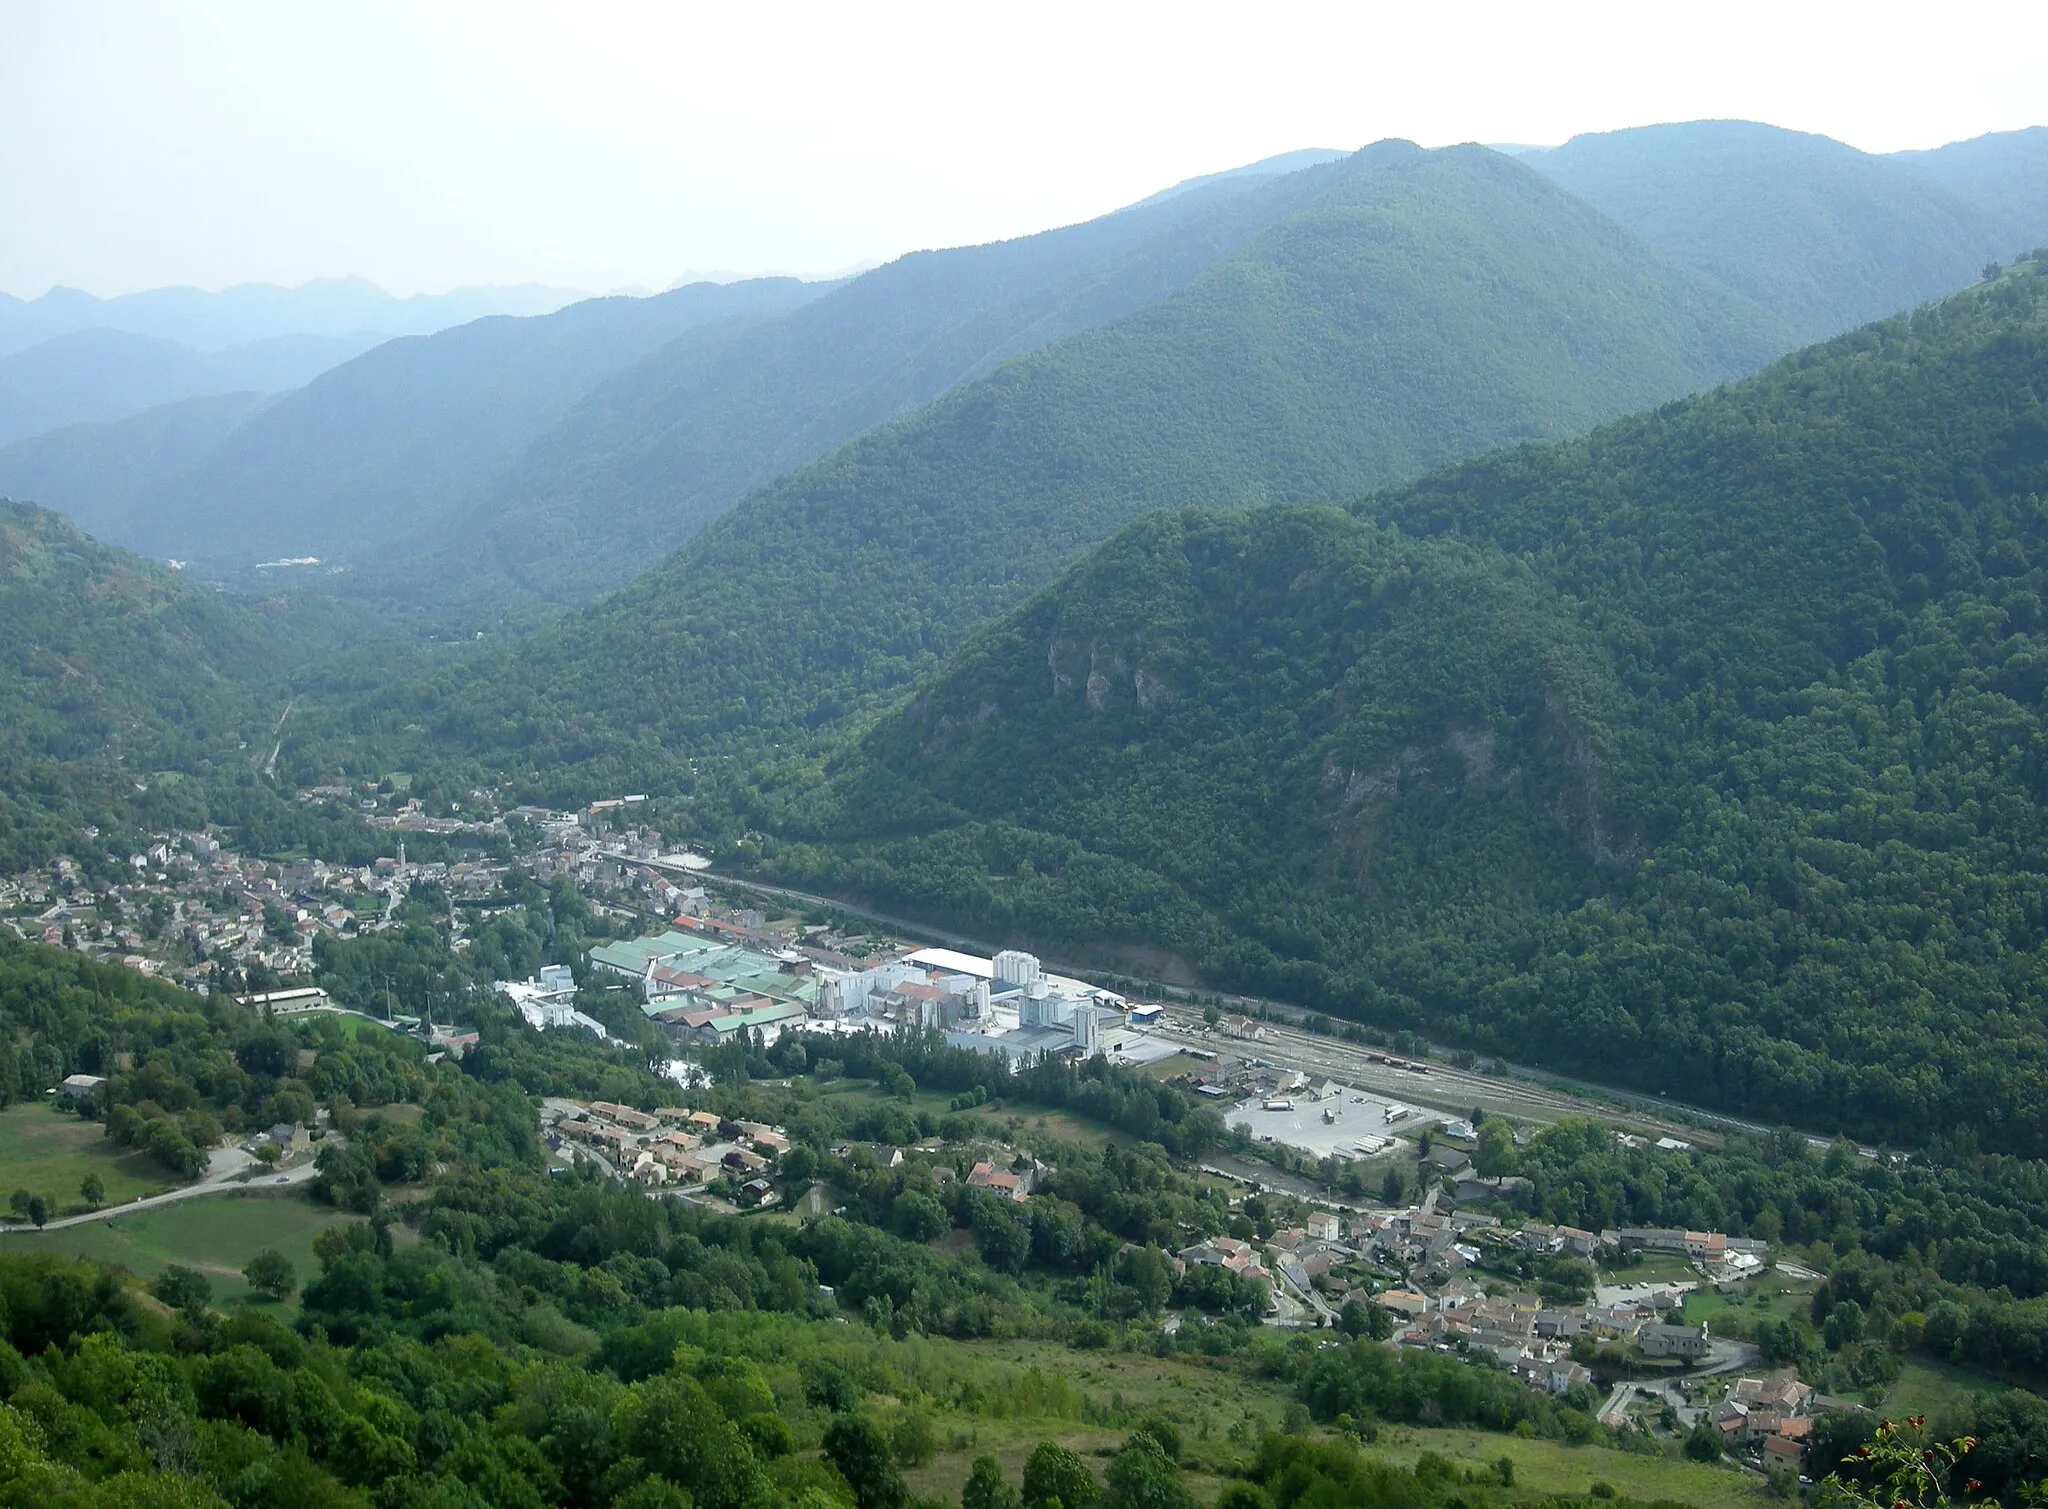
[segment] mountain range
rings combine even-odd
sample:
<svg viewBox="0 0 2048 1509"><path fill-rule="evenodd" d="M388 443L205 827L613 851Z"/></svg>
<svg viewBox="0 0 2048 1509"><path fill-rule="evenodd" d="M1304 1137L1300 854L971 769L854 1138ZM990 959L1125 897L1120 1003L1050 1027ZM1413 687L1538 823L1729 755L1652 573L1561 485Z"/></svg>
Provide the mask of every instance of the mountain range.
<svg viewBox="0 0 2048 1509"><path fill-rule="evenodd" d="M533 434L552 425L589 386L686 331L709 327L726 331L814 296L816 289L790 279L729 285L698 284L652 298L590 300L532 318L490 317L428 335L390 341L249 413L191 464L138 485L114 486L95 470L110 457L134 454L118 440L143 428L166 428L164 414L148 413L117 427L85 427L0 453L0 490L25 491L19 469L33 464L46 474L41 500L66 509L92 531L141 552L244 567L276 557L337 557L350 566L380 555L423 514L446 507L517 456ZM191 410L167 426L189 434Z"/></svg>
<svg viewBox="0 0 2048 1509"><path fill-rule="evenodd" d="M502 741L567 778L554 730L572 746L703 751L786 739L894 698L986 623L1132 517L1157 506L1280 502L1346 496L1515 439L1554 436L1751 371L1790 341L1774 316L1670 261L1524 165L1479 147L1431 152L1393 142L1293 175L1316 194L1160 301L1008 363L752 495L631 586L523 643L490 675L426 695L415 712L465 740ZM603 668L629 662L640 674L620 679Z"/></svg>
<svg viewBox="0 0 2048 1509"><path fill-rule="evenodd" d="M336 585L392 609L430 608L446 622L517 625L631 580L752 491L1016 358L1152 305L1321 192L1339 154L1309 151L1190 181L1102 219L998 245L917 254L777 307L755 299L749 321L669 329L650 307L647 339L621 337L613 353L527 382L525 361L544 369L559 328L527 319L492 338L504 406L482 442L464 408L468 368L431 344L372 354L295 397L281 413L245 414L251 433L217 436L214 457L160 446L167 431L195 438L223 406L188 419L155 413L38 437L31 448L0 447L0 489L70 509L115 540L229 576L276 555L314 555L347 567ZM1923 152L1875 156L1817 137L1734 121L1613 132L1519 155L1680 264L1777 317L1775 353L1965 285L1983 268L2048 237L2048 131L2008 133ZM262 329L258 313L296 300L300 323L446 318L467 298L392 302L362 284L197 295L183 290L113 303L132 324L175 335L194 301L213 310L213 335ZM422 415L446 410L454 437L427 485L390 487L420 465ZM560 297L547 290L512 290L543 305Z"/></svg>
<svg viewBox="0 0 2048 1509"><path fill-rule="evenodd" d="M32 300L0 294L0 358L77 330L104 329L169 340L209 352L285 336L388 338L428 333L490 315L530 315L550 312L585 296L570 291L534 286L459 289L443 294L396 298L360 277L317 280L292 288L250 283L212 292L189 287L167 287L102 299L75 289L55 288Z"/></svg>
<svg viewBox="0 0 2048 1509"><path fill-rule="evenodd" d="M379 343L381 337L292 335L273 337L208 353L177 341L93 327L58 337L0 359L0 445L76 424L118 420L190 398L242 393L267 394L299 388L320 374Z"/></svg>

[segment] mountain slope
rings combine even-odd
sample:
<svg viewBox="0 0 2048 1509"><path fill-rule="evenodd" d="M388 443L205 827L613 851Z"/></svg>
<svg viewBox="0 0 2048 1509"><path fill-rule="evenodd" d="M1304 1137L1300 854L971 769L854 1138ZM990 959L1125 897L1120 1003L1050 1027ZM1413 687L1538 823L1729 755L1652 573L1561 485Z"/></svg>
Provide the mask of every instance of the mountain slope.
<svg viewBox="0 0 2048 1509"><path fill-rule="evenodd" d="M2009 224L2020 246L2034 247L2048 242L2048 126L2035 126L2021 130L1988 134L1930 150L1899 152L1895 158L1912 165L1944 187Z"/></svg>
<svg viewBox="0 0 2048 1509"><path fill-rule="evenodd" d="M92 329L61 336L0 360L0 445L72 424L110 421L183 399L240 392L275 392L295 388L374 345L374 338L296 336L276 338L208 354L178 342L104 329Z"/></svg>
<svg viewBox="0 0 2048 1509"><path fill-rule="evenodd" d="M553 423L592 385L687 330L772 315L814 296L817 290L789 279L724 286L696 285L654 298L593 300L533 319L489 318L427 336L391 341L329 372L253 416L188 473L163 487L118 542L146 553L194 558L228 571L276 555L313 555L351 565L377 557L425 511L453 509Z"/></svg>
<svg viewBox="0 0 2048 1509"><path fill-rule="evenodd" d="M1522 159L1597 206L1661 250L1775 311L1805 339L1818 339L1956 290L1975 279L1986 261L2009 258L2032 245L2009 218L1948 189L1910 161L1869 155L1830 139L1742 121L1708 121L1646 127L1574 138L1561 147L1526 153ZM2034 208L2048 218L2048 199Z"/></svg>
<svg viewBox="0 0 2048 1509"><path fill-rule="evenodd" d="M756 494L631 588L536 638L476 685L427 689L422 710L461 743L504 741L535 761L588 757L595 743L691 749L781 739L894 695L988 621L1135 514L1164 504L1265 502L1345 496L1516 437L1567 434L1628 407L1677 395L1754 366L1784 337L1770 317L1673 266L1538 175L1482 148L1426 153L1405 146L1362 153L1314 203L1270 228L1176 294L1130 316L1020 359Z"/></svg>
<svg viewBox="0 0 2048 1509"><path fill-rule="evenodd" d="M748 491L1024 352L1108 321L1172 293L1258 231L1317 197L1332 173L1292 171L1320 154L1295 154L1290 163L1259 164L1098 219L1007 242L913 254L852 280L816 301L727 342L682 338L592 391L453 527L454 546L423 573L445 587L489 564L493 594L507 582L556 602L578 602L625 581L650 557L674 547ZM623 537L637 545L629 555L607 547Z"/></svg>
<svg viewBox="0 0 2048 1509"><path fill-rule="evenodd" d="M243 392L189 399L156 407L114 421L71 425L0 448L0 496L33 499L72 518L87 532L103 538L126 538L137 532L136 511L145 508L150 495L199 462L257 410L274 399L267 394Z"/></svg>
<svg viewBox="0 0 2048 1509"><path fill-rule="evenodd" d="M276 721L287 677L298 663L329 648L336 638L322 606L275 602L258 605L230 599L83 534L67 519L46 509L0 500L0 865L11 871L43 862L57 851L86 855L84 827L131 828L140 823L204 822L206 810L182 778L218 771L246 771L251 757L240 746Z"/></svg>
<svg viewBox="0 0 2048 1509"><path fill-rule="evenodd" d="M1799 354L1749 381L1555 445L1512 449L1363 501L1354 520L1302 510L1162 515L1139 522L962 653L924 692L834 759L823 784L790 765L739 819L783 836L769 871L1002 935L1124 959L1142 944L1211 979L1760 1117L1910 1142L1956 1127L2005 1152L2048 1153L2048 371L2048 258L1964 294Z"/></svg>

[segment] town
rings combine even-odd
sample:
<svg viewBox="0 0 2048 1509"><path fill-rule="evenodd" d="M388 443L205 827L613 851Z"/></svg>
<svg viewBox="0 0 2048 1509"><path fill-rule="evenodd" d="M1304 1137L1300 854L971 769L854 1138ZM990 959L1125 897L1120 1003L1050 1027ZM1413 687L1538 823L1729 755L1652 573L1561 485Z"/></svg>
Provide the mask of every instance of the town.
<svg viewBox="0 0 2048 1509"><path fill-rule="evenodd" d="M551 1099L543 1108L544 1139L561 1165L591 1164L646 1193L734 1214L789 1203L813 1215L829 1206L827 1181L792 1178L785 1130L704 1109L695 1060L727 1044L772 1045L783 1032L936 1031L950 1046L1024 1063L1096 1057L1173 1080L1216 1107L1234 1141L1200 1172L1229 1188L1232 1210L1254 1195L1287 1213L1285 1225L1194 1239L1167 1255L1177 1276L1206 1267L1237 1281L1268 1326L1369 1329L1391 1347L1441 1350L1511 1372L1531 1389L1555 1395L1618 1377L1600 1418L1612 1426L1682 1432L1709 1420L1731 1450L1764 1467L1793 1461L1816 1413L1853 1406L1777 1377L1735 1377L1758 1361L1755 1350L1685 1318L1688 1293L1738 1289L1773 1268L1765 1242L1711 1232L1550 1227L1514 1215L1519 1179L1486 1169L1478 1111L1447 1106L1450 1073L1417 1057L1366 1049L1357 1058L1383 1078L1370 1089L1264 1058L1282 1029L1253 1017L1146 1001L1050 969L1021 949L985 957L844 927L807 925L713 898L701 855L670 851L627 796L570 813L520 806L500 815L481 791L437 814L399 789L318 787L301 800L342 807L387 841L391 852L362 865L233 853L216 833L162 833L96 886L72 859L0 883L0 903L16 933L209 991L225 980L246 986L239 999L280 1014L338 1009L318 983L315 940L368 935L396 925L400 905L426 895L457 951L527 884L570 884L614 932L579 960L492 982L501 1003L533 1028L615 1035L585 1008L590 988L625 996L669 1045L679 1104L646 1111L610 1102ZM1057 1169L999 1138L960 1144L929 1138L901 1146L833 1147L834 1156L920 1166L933 1179L1024 1204ZM382 1020L458 1055L476 1036L417 1002L383 1002ZM1350 1171L1343 1188L1400 1196L1373 1203L1283 1178L1290 1158L1309 1168ZM1649 1259L1657 1281L1613 1279Z"/></svg>

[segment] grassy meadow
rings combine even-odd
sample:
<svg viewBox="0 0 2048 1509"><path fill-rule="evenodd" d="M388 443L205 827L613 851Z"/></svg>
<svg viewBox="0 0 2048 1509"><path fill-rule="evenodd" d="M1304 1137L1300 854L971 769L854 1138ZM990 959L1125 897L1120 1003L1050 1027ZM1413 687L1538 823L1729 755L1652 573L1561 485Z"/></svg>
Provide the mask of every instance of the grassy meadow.
<svg viewBox="0 0 2048 1509"><path fill-rule="evenodd" d="M118 1204L175 1187L177 1182L149 1155L122 1149L106 1138L101 1123L80 1119L45 1102L23 1102L0 1111L0 1208L15 1190L22 1189L48 1198L53 1216L76 1214L88 1209L79 1191L86 1174L96 1171L105 1187L105 1204Z"/></svg>

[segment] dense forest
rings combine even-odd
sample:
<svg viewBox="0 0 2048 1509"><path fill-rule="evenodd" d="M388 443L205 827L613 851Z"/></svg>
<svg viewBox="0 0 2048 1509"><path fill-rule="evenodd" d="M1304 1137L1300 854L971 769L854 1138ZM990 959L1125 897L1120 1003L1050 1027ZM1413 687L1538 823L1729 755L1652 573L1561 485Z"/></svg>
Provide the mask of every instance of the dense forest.
<svg viewBox="0 0 2048 1509"><path fill-rule="evenodd" d="M2042 590L2048 569L2048 260L2032 259L1952 299L1798 354L1753 380L1555 445L1514 449L1358 503L1350 520L1314 510L1163 516L1143 521L976 643L914 701L825 763L785 762L738 794L739 810L772 838L748 849L775 875L913 906L993 936L1174 953L1206 976L1332 1011L1765 1116L1910 1143L1961 1126L2003 1151L2047 1153L2041 951L2048 927Z"/></svg>

